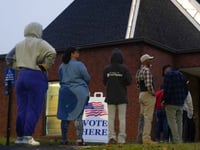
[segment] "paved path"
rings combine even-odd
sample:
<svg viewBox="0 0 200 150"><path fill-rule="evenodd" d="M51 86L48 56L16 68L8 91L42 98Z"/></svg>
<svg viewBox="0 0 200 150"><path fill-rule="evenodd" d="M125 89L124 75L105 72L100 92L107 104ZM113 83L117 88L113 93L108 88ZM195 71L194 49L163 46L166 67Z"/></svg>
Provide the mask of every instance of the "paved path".
<svg viewBox="0 0 200 150"><path fill-rule="evenodd" d="M6 146L0 145L0 150L28 150L26 149L31 150L76 150L79 148L75 146L66 146L52 145L48 145L32 146L27 146L23 145L22 147L22 145L18 146L19 145L14 145Z"/></svg>

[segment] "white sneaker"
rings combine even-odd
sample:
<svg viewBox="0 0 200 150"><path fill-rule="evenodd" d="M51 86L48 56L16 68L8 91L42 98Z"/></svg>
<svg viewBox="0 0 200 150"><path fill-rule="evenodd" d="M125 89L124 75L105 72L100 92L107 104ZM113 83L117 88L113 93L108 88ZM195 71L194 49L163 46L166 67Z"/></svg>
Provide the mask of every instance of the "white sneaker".
<svg viewBox="0 0 200 150"><path fill-rule="evenodd" d="M34 138L30 136L25 137L27 136L25 136L23 140L23 143L26 144L34 146L36 146L40 145L40 142L34 140Z"/></svg>
<svg viewBox="0 0 200 150"><path fill-rule="evenodd" d="M23 144L23 137L17 137L17 138L14 143L17 144Z"/></svg>

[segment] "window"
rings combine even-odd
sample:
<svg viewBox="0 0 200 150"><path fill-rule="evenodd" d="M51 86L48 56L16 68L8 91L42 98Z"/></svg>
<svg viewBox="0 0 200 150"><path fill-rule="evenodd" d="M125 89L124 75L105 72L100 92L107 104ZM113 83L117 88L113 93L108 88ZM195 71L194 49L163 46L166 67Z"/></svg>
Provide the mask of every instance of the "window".
<svg viewBox="0 0 200 150"><path fill-rule="evenodd" d="M58 96L59 86L60 88L59 82L49 82L49 85L47 93L46 108L45 116L46 120L46 135L61 135L60 126L60 120L58 120L56 116L57 110L58 100Z"/></svg>

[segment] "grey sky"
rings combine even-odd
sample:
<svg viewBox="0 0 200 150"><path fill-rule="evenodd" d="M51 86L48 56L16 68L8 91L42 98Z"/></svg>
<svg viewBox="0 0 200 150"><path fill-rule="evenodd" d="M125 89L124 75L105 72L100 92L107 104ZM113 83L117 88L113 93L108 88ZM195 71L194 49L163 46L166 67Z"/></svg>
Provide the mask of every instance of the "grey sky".
<svg viewBox="0 0 200 150"><path fill-rule="evenodd" d="M0 9L0 33L1 37L0 38L0 54L4 54L11 50L15 45L19 41L24 39L23 34L24 27L30 22L34 21L38 22L42 24L44 28L52 22L63 10L71 4L74 0L22 0L1 0Z"/></svg>

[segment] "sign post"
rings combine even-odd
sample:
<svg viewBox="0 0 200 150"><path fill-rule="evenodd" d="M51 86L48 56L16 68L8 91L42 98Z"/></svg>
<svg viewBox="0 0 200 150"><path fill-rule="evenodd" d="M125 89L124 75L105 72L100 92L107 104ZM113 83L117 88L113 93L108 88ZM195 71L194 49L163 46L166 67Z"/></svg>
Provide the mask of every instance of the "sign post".
<svg viewBox="0 0 200 150"><path fill-rule="evenodd" d="M10 140L11 124L10 126L11 116L11 107L12 101L11 103L12 97L11 99L12 93L12 87L14 86L15 78L15 70L11 68L7 68L5 71L5 93L8 97L8 105L7 120L7 132L6 145L9 145Z"/></svg>

